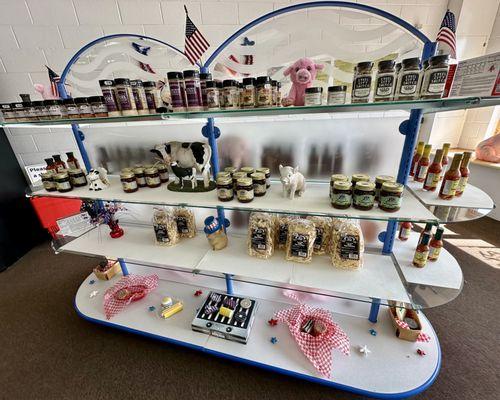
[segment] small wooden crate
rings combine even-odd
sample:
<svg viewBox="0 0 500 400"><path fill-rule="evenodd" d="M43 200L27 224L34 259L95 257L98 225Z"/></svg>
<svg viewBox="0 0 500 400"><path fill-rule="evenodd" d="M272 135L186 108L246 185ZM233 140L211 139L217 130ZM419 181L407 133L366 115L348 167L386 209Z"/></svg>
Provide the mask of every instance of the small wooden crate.
<svg viewBox="0 0 500 400"><path fill-rule="evenodd" d="M390 307L388 308L392 323L396 331L396 336L401 339L409 341L414 342L416 341L421 332L422 328L421 322L416 311L410 309L406 310L406 316L410 317L416 321L419 329L411 329L409 328L405 329L400 327L396 322L397 316L395 307Z"/></svg>
<svg viewBox="0 0 500 400"><path fill-rule="evenodd" d="M115 276L120 270L120 265L118 261L116 261L110 268L103 272L101 271L96 267L93 271L97 278L101 280L109 280Z"/></svg>

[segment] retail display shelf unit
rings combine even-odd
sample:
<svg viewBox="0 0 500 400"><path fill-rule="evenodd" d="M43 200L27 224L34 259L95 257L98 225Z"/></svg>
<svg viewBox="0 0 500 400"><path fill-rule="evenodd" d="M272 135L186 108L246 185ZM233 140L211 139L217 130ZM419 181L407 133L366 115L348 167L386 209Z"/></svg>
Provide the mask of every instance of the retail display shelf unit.
<svg viewBox="0 0 500 400"><path fill-rule="evenodd" d="M224 209L255 210L295 214L322 215L387 221L387 227L379 236L383 250L365 252L364 267L358 271L337 270L331 266L327 256L315 257L309 266L283 261L278 251L270 260L259 260L246 255L244 238L228 231L229 246L218 252L210 251L202 233L171 248L153 246L151 226L126 225L124 237L112 239L97 227L75 238L63 238L56 247L57 251L118 258L124 275L131 273L148 274L153 271L160 276L159 287L145 299L131 305L109 321L105 319L102 303L104 292L116 282L119 276L109 281L95 281L89 276L81 285L75 300L76 309L83 318L98 323L261 367L268 370L378 398L401 398L414 395L428 388L436 378L440 369L441 353L438 339L429 321L419 312L424 332L432 339L427 343L415 343L399 340L389 318L386 306L396 301L404 307L418 310L443 304L455 298L462 288L463 278L460 268L449 252L443 250L440 259L424 268L413 268L411 261L418 235L414 234L406 243L395 239L399 220L436 223L476 218L494 207L490 198L476 188L468 186L461 203L454 208L473 212L454 212L452 201L447 205L439 204L408 182L409 169L423 113L499 105L498 98L465 98L324 106L159 114L127 117L9 123L3 126L40 126L70 124L86 170L93 168L85 147L84 124L142 122L207 118L202 131L212 150L211 166L214 176L219 170L217 139L223 133L215 125L215 118L248 116L258 119L268 116L291 116L299 114L409 110L408 118L398 128L404 139L397 177L399 183L408 185L401 210L391 214L375 209L365 212L350 210L339 212L329 205L327 184L311 184L303 198L288 202L278 200L279 189L274 182L268 195L247 205L238 202L218 203L214 192L187 196L164 189L143 189L131 194L123 193L117 177L111 176L111 186L101 192L92 193L85 188L62 194L30 189L30 195L72 197L95 200L100 205L102 200L147 204L182 205L215 209L220 220L224 219ZM303 302L331 310L334 319L347 332L351 342L351 356L333 355L333 377L321 377L299 350L283 323L273 328L265 322L277 311L290 306L291 301L283 291L294 291ZM336 1L320 1L293 5L277 10L258 18L233 34L216 49L203 65L197 65L201 72L208 72L251 32L295 13L305 12L305 18L314 18L313 10L366 14L379 19L401 31L422 55L423 61L434 55L437 45L409 23L382 10L361 4ZM247 345L193 332L190 325L203 299L192 294L199 289L207 292L212 289L223 290L230 296L234 292L259 300L255 323ZM58 91L67 98L66 82L78 60L103 44L121 40L143 40L162 45L173 55L172 68L178 60L186 61L184 54L169 44L153 38L131 34L118 34L99 38L85 46L72 57L61 75ZM162 320L149 306L157 305L165 294L184 300L184 311L169 320ZM357 348L366 344L372 353L368 356L361 354ZM279 337L278 343L270 343L270 336ZM434 211L447 208L441 217ZM417 348L425 352L425 356L417 355ZM275 65L265 65L260 73ZM376 329L376 335L370 334L369 329Z"/></svg>

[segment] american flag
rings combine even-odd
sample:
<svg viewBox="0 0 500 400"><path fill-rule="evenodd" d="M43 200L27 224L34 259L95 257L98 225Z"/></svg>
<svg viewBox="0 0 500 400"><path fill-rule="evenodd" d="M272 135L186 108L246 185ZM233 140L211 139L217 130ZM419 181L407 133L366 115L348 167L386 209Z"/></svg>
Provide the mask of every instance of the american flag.
<svg viewBox="0 0 500 400"><path fill-rule="evenodd" d="M451 57L456 59L456 38L455 34L456 28L455 17L453 13L449 10L447 10L438 33L436 41L440 44L444 44L449 47L450 51L449 53Z"/></svg>
<svg viewBox="0 0 500 400"><path fill-rule="evenodd" d="M194 24L191 20L188 15L187 9L184 5L184 7L186 14L186 32L184 53L193 66L201 57L210 46L208 42Z"/></svg>
<svg viewBox="0 0 500 400"><path fill-rule="evenodd" d="M47 66L46 67L48 71L49 78L51 85L51 91L52 95L56 98L59 98L58 84L60 80L60 76Z"/></svg>

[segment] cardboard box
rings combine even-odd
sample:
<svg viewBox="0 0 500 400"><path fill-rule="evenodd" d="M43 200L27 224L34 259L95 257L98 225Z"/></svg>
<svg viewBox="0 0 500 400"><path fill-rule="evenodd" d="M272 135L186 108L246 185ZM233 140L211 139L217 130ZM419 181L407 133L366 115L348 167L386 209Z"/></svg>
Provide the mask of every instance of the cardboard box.
<svg viewBox="0 0 500 400"><path fill-rule="evenodd" d="M98 269L98 267L94 268L94 270L93 271L97 278L101 280L109 280L115 276L120 270L120 265L118 261L116 261L112 264L110 268L103 272Z"/></svg>
<svg viewBox="0 0 500 400"><path fill-rule="evenodd" d="M416 311L407 308L405 315L415 320L418 325L418 329L405 329L400 327L396 321L397 318L396 307L390 307L388 308L392 323L396 331L396 336L401 339L409 341L414 342L416 341L421 332L422 328L421 322Z"/></svg>

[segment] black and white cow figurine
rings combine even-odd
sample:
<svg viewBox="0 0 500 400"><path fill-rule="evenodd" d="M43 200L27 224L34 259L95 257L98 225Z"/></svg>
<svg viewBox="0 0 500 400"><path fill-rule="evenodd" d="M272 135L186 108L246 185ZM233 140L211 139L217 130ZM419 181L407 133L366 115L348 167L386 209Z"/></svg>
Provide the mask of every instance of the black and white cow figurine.
<svg viewBox="0 0 500 400"><path fill-rule="evenodd" d="M193 191L195 187L197 187L196 173L196 169L194 167L190 168L185 168L178 166L177 162L172 162L170 165L173 173L176 177L181 188L185 187L184 186L184 180L190 180Z"/></svg>
<svg viewBox="0 0 500 400"><path fill-rule="evenodd" d="M172 169L171 164L175 161L180 168L194 168L196 172L201 173L203 178L205 188L209 188L210 176L210 161L212 152L210 147L208 144L200 142L180 142L174 141L156 145L151 151L159 157Z"/></svg>

